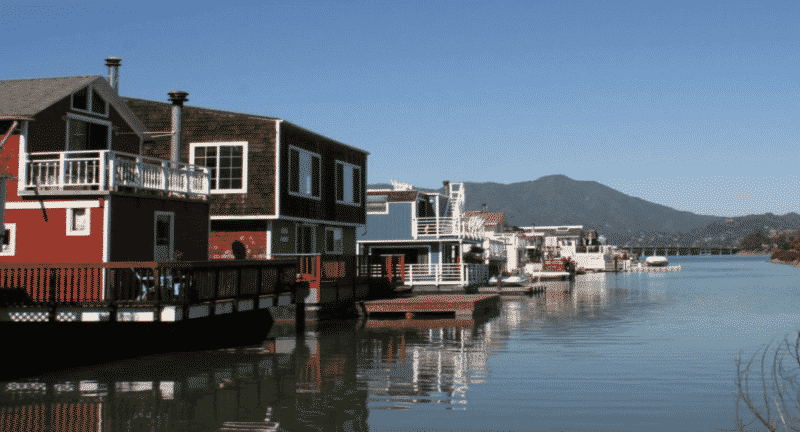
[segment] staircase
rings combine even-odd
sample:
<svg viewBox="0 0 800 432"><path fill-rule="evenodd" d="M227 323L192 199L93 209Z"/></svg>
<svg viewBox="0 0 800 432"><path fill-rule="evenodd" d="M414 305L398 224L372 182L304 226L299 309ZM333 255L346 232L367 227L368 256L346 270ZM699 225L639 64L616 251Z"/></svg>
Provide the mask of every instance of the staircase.
<svg viewBox="0 0 800 432"><path fill-rule="evenodd" d="M450 183L448 186L448 202L445 211L444 218L452 218L453 224L453 232L457 233L461 232L462 216L465 199L464 187L464 183Z"/></svg>

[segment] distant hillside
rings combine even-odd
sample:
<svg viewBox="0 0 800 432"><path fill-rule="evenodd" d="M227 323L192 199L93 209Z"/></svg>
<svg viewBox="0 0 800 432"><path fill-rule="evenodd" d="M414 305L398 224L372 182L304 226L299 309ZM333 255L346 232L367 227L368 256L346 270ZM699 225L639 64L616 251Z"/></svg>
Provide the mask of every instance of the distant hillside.
<svg viewBox="0 0 800 432"><path fill-rule="evenodd" d="M593 181L577 181L562 175L550 175L531 181L510 184L465 182L466 210L480 210L485 202L487 211L503 211L511 223L517 226L540 225L583 225L606 236L611 244L680 244L685 245L696 243L732 245L740 238L760 228L767 233L771 230L780 230L800 227L800 215L793 213L782 216L769 214L732 218L702 215L678 210L628 195ZM369 187L391 188L386 183Z"/></svg>

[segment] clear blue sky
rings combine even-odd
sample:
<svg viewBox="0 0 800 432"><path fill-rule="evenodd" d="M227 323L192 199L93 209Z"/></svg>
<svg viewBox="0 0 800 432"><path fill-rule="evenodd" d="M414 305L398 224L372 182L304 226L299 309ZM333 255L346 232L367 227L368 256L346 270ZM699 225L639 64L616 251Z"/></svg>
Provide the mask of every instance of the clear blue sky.
<svg viewBox="0 0 800 432"><path fill-rule="evenodd" d="M122 95L166 101L169 89L188 90L191 105L277 116L343 142L371 151L367 178L371 184L396 179L427 187L440 185L442 180L512 183L554 174L599 182L634 196L687 211L719 215L800 212L800 48L800 5L799 1L679 1L361 2L194 2L176 6L169 2L114 3L2 2L2 79L95 74L105 74L104 57L123 57L120 85Z"/></svg>

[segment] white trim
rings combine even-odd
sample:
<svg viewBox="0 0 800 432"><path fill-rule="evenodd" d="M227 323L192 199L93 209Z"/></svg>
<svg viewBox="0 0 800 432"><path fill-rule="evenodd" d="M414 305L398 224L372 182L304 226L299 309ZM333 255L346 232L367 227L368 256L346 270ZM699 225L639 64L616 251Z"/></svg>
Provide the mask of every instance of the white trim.
<svg viewBox="0 0 800 432"><path fill-rule="evenodd" d="M91 208L66 208L66 236L91 236ZM87 219L86 225L83 229L79 230L73 230L72 227L72 223L71 223L75 216L74 214L76 210L81 210L85 210L85 216Z"/></svg>
<svg viewBox="0 0 800 432"><path fill-rule="evenodd" d="M209 188L209 194L216 194L239 193L243 194L247 193L248 181L248 173L249 145L248 141L215 141L213 142L197 142L189 143L189 151L190 155L189 160L191 165L195 165L195 148L200 147L217 147L217 151L216 182L217 188L213 189ZM235 146L242 146L242 187L238 189L220 189L219 175L220 171L219 165L220 161L220 148L224 146L232 147Z"/></svg>
<svg viewBox="0 0 800 432"><path fill-rule="evenodd" d="M276 180L274 188L275 194L275 215L278 216L280 215L280 200L281 190L280 175L281 171L280 166L280 127L282 120L276 120L276 134L275 157L275 178Z"/></svg>
<svg viewBox="0 0 800 432"><path fill-rule="evenodd" d="M112 124L111 121L97 118L89 117L79 114L68 112L66 115L67 118L93 123L102 124L111 128Z"/></svg>
<svg viewBox="0 0 800 432"><path fill-rule="evenodd" d="M457 244L458 242L454 239L451 241L439 241L435 239L404 239L402 240L357 240L357 243L365 244L374 243L429 243L452 244ZM463 239L465 243L474 244L482 244L482 240L472 239Z"/></svg>
<svg viewBox="0 0 800 432"><path fill-rule="evenodd" d="M9 230L9 244L7 249L5 250L0 249L0 256L16 256L16 223L5 223L3 228Z"/></svg>
<svg viewBox="0 0 800 432"><path fill-rule="evenodd" d="M84 208L97 208L101 207L99 200L78 200L74 201L53 201L31 202L6 202L6 210L40 209L44 205L45 209L61 209Z"/></svg>
<svg viewBox="0 0 800 432"><path fill-rule="evenodd" d="M335 160L334 181L334 186L336 202L338 204L344 204L357 207L361 207L361 196L362 194L361 187L363 171L361 167L357 165L339 160ZM359 197L352 196L354 201L346 201L347 193L343 190L343 200L339 200L338 195L339 191L338 167L341 164L343 168L343 174L342 185L346 190L346 182L345 178L349 178L351 183L350 192L352 194L354 186L352 183L352 174L353 170L359 170ZM349 168L350 176L347 176L347 168Z"/></svg>
<svg viewBox="0 0 800 432"><path fill-rule="evenodd" d="M154 225L153 248L154 255L153 260L156 261L156 252L157 242L156 242L158 233L157 230L157 225L159 216L169 216L170 220L170 231L169 235L170 239L169 250L169 257L166 261L170 261L174 259L175 245L174 246L175 222L175 212L167 211L154 211Z"/></svg>
<svg viewBox="0 0 800 432"><path fill-rule="evenodd" d="M110 205L111 203L109 199L105 199L103 207L103 233L102 256L102 262L110 262L109 240L110 242Z"/></svg>
<svg viewBox="0 0 800 432"><path fill-rule="evenodd" d="M288 177L287 191L289 195L316 200L321 200L322 190L323 190L322 183L322 174L323 168L321 155L295 146L289 145L287 153ZM307 194L303 192L304 188L303 179L299 179L300 183L299 185L301 192L293 192L291 189L292 176L291 165L291 150L298 150L298 152L301 157L304 153L312 158L317 157L319 160L319 176L318 180L319 184L319 196L313 196L313 180L312 178L311 192ZM312 161L310 169L311 174L313 174L313 163Z"/></svg>
<svg viewBox="0 0 800 432"><path fill-rule="evenodd" d="M244 215L240 216L210 216L210 220L283 220L301 222L330 225L354 227L366 227L366 224L334 221L287 216L263 215L259 215L251 216Z"/></svg>
<svg viewBox="0 0 800 432"><path fill-rule="evenodd" d="M272 258L272 235L273 225L272 221L269 221L267 226L265 252L267 260Z"/></svg>

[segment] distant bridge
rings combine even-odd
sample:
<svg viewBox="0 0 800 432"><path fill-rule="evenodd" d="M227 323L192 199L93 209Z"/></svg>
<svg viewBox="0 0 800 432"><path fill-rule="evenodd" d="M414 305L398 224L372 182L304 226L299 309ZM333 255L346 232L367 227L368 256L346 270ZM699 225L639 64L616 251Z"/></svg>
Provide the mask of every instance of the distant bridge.
<svg viewBox="0 0 800 432"><path fill-rule="evenodd" d="M636 254L640 256L651 256L655 255L664 256L679 256L702 255L732 255L737 253L742 248L734 247L698 246L699 247L677 246L627 246L618 248L632 254Z"/></svg>

